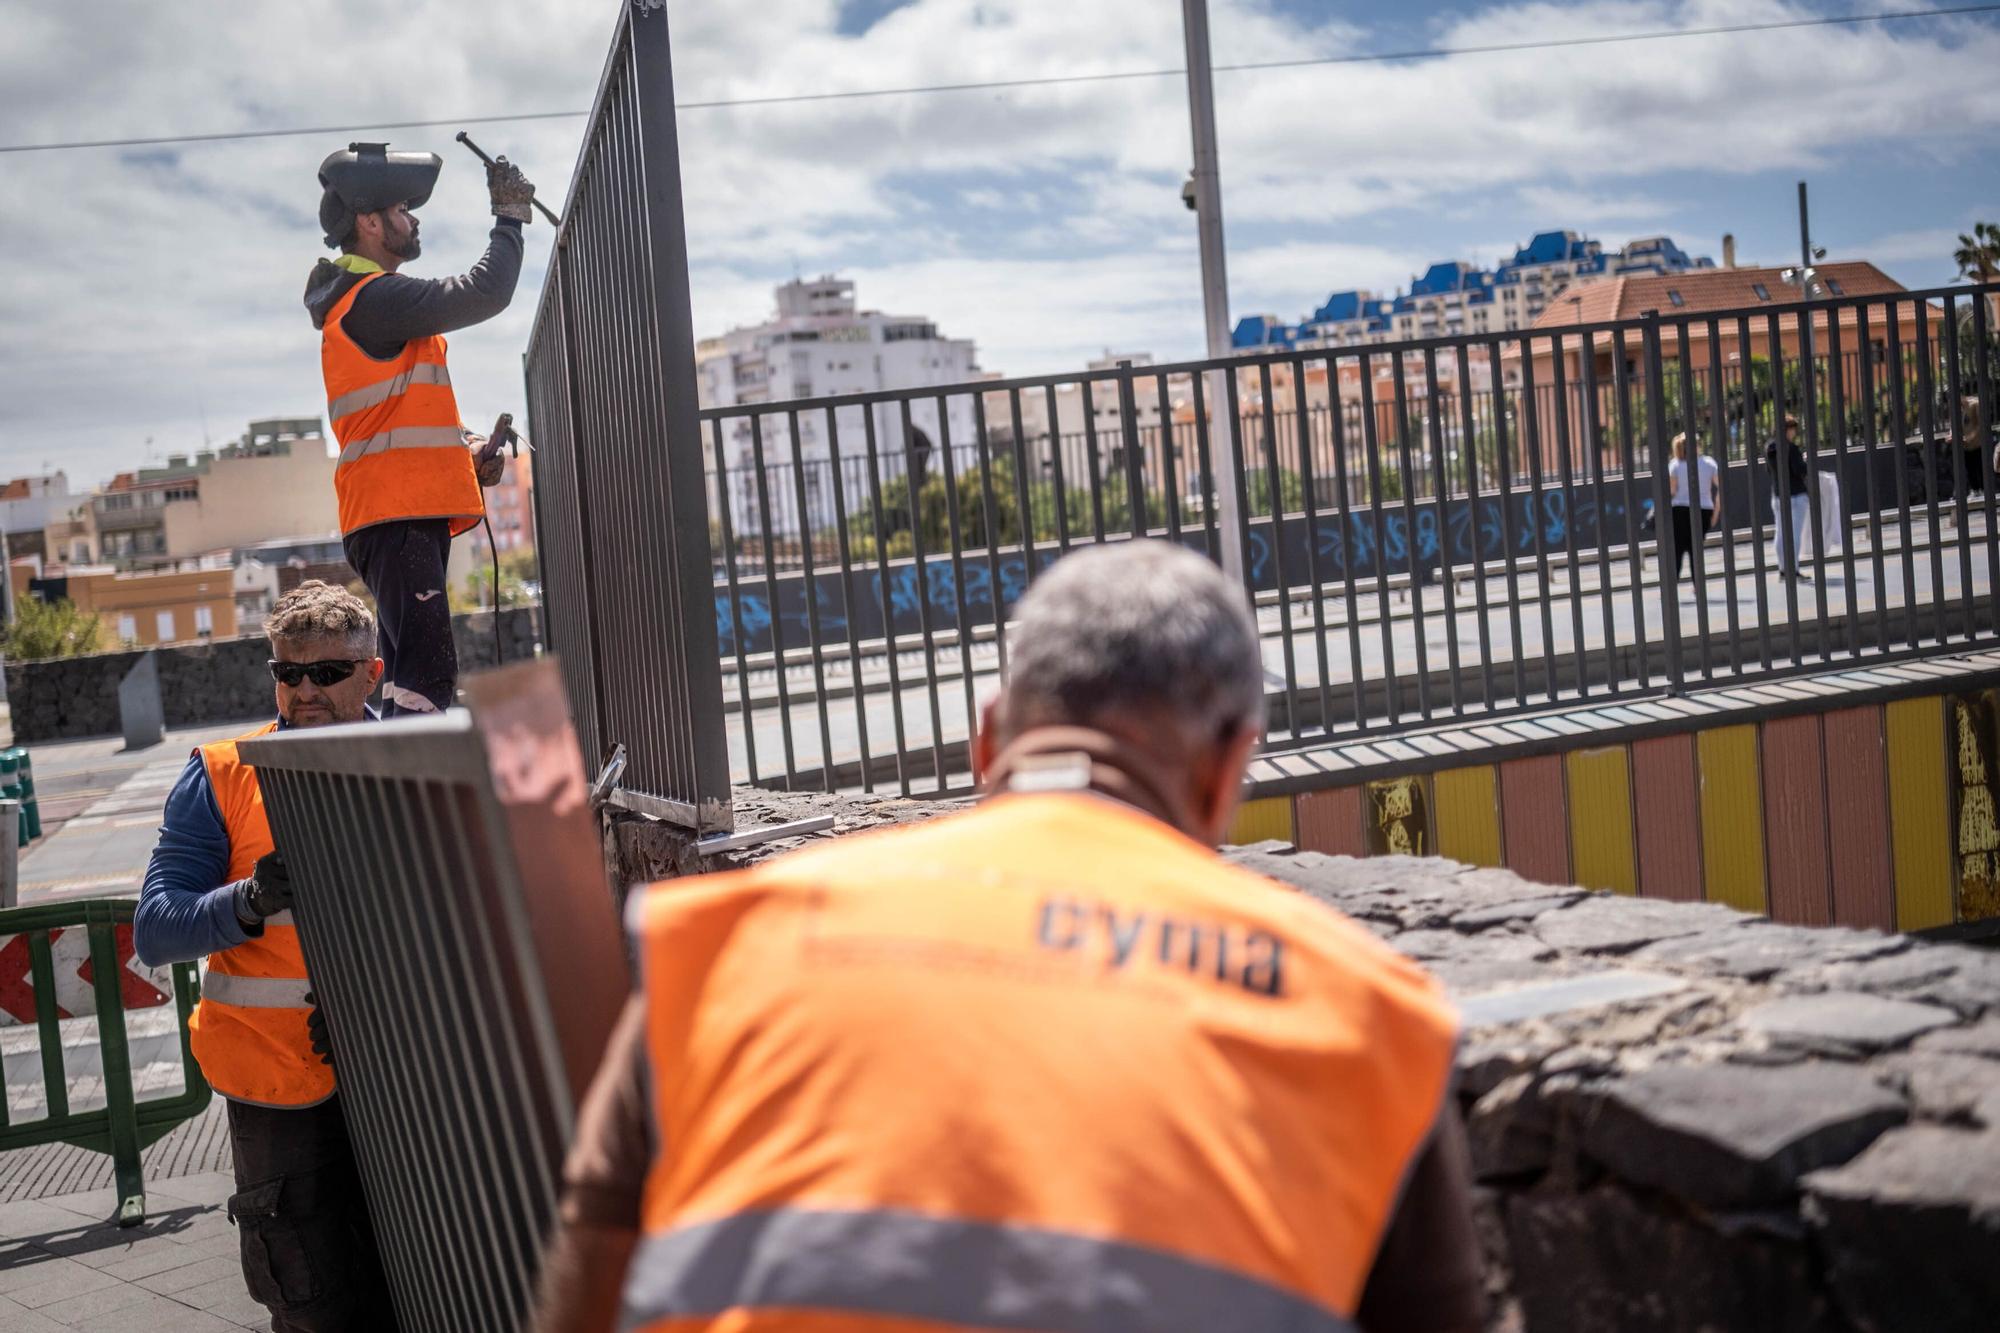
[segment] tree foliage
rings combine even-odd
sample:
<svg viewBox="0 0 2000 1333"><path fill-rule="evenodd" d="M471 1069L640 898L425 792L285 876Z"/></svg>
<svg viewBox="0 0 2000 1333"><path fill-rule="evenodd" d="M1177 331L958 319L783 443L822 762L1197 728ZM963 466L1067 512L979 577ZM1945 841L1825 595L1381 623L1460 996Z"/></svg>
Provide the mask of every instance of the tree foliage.
<svg viewBox="0 0 2000 1333"><path fill-rule="evenodd" d="M67 599L49 603L33 597L23 597L17 603L15 620L7 627L4 643L5 656L11 660L24 661L83 655L100 651L104 631L99 614L83 612Z"/></svg>

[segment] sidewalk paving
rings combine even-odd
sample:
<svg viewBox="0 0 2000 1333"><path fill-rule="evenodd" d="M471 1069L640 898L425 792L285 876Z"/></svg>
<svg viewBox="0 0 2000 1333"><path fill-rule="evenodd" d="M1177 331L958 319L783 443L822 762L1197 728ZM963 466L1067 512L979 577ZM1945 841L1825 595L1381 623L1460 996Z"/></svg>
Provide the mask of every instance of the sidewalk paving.
<svg viewBox="0 0 2000 1333"><path fill-rule="evenodd" d="M237 1235L223 1208L235 1185L227 1173L209 1172L147 1185L147 1222L124 1230L108 1220L115 1203L110 1189L0 1204L0 1328L12 1333L55 1333L59 1330L88 1329L96 1333L223 1333L269 1327L268 1313L248 1296L242 1274Z"/></svg>

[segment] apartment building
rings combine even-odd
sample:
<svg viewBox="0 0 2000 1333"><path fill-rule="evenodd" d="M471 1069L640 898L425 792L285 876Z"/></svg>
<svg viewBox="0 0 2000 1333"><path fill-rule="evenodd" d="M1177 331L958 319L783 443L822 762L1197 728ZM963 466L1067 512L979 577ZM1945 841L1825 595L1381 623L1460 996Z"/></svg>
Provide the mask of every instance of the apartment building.
<svg viewBox="0 0 2000 1333"><path fill-rule="evenodd" d="M10 573L16 604L25 596L51 602L69 600L81 611L97 613L103 621L106 645L149 647L233 637L239 632L232 569L227 559L187 562L184 567L142 572L122 571L107 565L44 566L39 557L22 557L11 562Z"/></svg>
<svg viewBox="0 0 2000 1333"><path fill-rule="evenodd" d="M824 276L785 283L775 289L775 313L766 322L702 340L697 347L698 395L703 408L773 402L929 386L960 386L980 376L973 341L946 337L931 318L860 309L853 281ZM747 420L734 423L722 435L726 487L735 533L755 535L765 528L755 480L760 464L773 495L770 537L795 537L801 525L795 511L789 427L779 418L754 435ZM905 439L901 410L883 404L872 408L876 451L885 477L900 476L911 463L921 469L947 433L955 443L973 440L976 425L969 395L949 400L941 415L935 401L912 405L910 438ZM833 453L823 413L814 412L800 419L797 442L809 515L828 506ZM866 419L862 406L838 408L836 424L843 458L863 457Z"/></svg>
<svg viewBox="0 0 2000 1333"><path fill-rule="evenodd" d="M1715 268L1713 259L1691 257L1667 236L1637 238L1615 252L1606 252L1600 242L1566 230L1540 233L1491 271L1457 259L1433 264L1402 293L1384 297L1366 289L1335 292L1308 318L1292 325L1269 313L1239 320L1231 340L1238 351L1250 352L1299 348L1343 348L1445 336L1496 334L1528 328L1560 299L1574 295L1574 288L1611 277L1689 272Z"/></svg>

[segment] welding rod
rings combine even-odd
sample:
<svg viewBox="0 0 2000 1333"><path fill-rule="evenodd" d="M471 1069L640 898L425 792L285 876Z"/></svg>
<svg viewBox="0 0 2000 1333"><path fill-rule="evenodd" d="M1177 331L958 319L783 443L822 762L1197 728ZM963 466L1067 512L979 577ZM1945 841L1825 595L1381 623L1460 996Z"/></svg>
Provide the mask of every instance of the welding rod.
<svg viewBox="0 0 2000 1333"><path fill-rule="evenodd" d="M456 135L456 140L463 144L488 166L496 165L494 160L473 142L465 132L461 131ZM533 198L532 202L551 224L559 228L562 220L538 198Z"/></svg>

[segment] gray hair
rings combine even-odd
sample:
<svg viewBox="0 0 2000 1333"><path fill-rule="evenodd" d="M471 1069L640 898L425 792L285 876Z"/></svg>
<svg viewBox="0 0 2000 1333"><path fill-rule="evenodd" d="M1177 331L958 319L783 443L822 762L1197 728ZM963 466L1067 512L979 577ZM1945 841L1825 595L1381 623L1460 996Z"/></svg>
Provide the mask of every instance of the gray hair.
<svg viewBox="0 0 2000 1333"><path fill-rule="evenodd" d="M343 642L346 651L358 658L373 658L376 650L376 622L366 603L345 589L319 580L307 580L279 599L263 621L267 637L272 640L334 639Z"/></svg>
<svg viewBox="0 0 2000 1333"><path fill-rule="evenodd" d="M1211 563L1188 549L1157 540L1134 540L1090 548L1064 558L1036 581L1018 608L1018 624L1008 637L1008 672L1003 709L1004 725L1013 732L1042 725L1087 725L1108 709L1165 709L1201 734L1219 735L1245 727L1261 730L1265 716L1262 663L1255 624L1243 593Z"/></svg>

